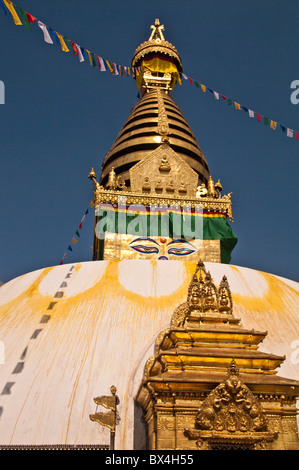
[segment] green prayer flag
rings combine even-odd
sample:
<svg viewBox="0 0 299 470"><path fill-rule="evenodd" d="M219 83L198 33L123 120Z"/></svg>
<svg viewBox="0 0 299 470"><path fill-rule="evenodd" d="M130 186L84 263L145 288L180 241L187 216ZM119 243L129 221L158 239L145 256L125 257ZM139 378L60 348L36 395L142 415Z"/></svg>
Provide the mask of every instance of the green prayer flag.
<svg viewBox="0 0 299 470"><path fill-rule="evenodd" d="M265 117L264 118L264 123L265 125L269 125L269 119Z"/></svg>
<svg viewBox="0 0 299 470"><path fill-rule="evenodd" d="M17 8L19 12L20 17L21 16L24 23L27 28L31 31L32 31L32 29L29 22L25 12L22 8L18 7Z"/></svg>
<svg viewBox="0 0 299 470"><path fill-rule="evenodd" d="M199 88L200 87L200 83L196 81L194 81L195 86Z"/></svg>
<svg viewBox="0 0 299 470"><path fill-rule="evenodd" d="M233 103L232 100L228 99L228 104L230 107Z"/></svg>
<svg viewBox="0 0 299 470"><path fill-rule="evenodd" d="M75 53L75 52L74 50L71 42L67 37L63 36L63 39L67 42L70 49L71 50Z"/></svg>
<svg viewBox="0 0 299 470"><path fill-rule="evenodd" d="M80 236L78 229L75 233L75 236L76 234L79 238Z"/></svg>
<svg viewBox="0 0 299 470"><path fill-rule="evenodd" d="M92 59L92 63L93 67L96 67L96 63L95 58L93 53L91 52Z"/></svg>

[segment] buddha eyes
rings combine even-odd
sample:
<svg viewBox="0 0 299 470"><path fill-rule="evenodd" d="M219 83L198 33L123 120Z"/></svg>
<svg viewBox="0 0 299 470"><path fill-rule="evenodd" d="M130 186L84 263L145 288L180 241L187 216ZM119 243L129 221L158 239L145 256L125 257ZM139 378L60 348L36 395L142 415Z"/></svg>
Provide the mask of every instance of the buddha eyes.
<svg viewBox="0 0 299 470"><path fill-rule="evenodd" d="M151 246L139 244L137 245L131 245L131 248L140 253L145 254L158 254L160 251L158 247L156 246ZM195 252L197 250L186 247L178 248L172 247L167 250L167 255L185 256L189 255Z"/></svg>
<svg viewBox="0 0 299 470"><path fill-rule="evenodd" d="M179 256L184 256L189 255L197 251L189 248L175 248L173 247L168 250L168 254L171 254Z"/></svg>
<svg viewBox="0 0 299 470"><path fill-rule="evenodd" d="M143 245L138 245L132 246L131 244L131 248L138 252L146 254L155 254L159 253L159 251L158 247L147 246Z"/></svg>

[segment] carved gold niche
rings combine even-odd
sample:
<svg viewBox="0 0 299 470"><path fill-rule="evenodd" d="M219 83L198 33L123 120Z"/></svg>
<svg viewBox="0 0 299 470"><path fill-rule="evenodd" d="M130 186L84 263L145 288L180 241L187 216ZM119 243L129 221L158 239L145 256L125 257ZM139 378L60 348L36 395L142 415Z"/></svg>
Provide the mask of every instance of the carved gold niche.
<svg viewBox="0 0 299 470"><path fill-rule="evenodd" d="M163 143L157 149L152 152L145 158L139 162L130 169L130 177L131 191L136 193L167 196L186 197L186 196L195 198L198 181L198 175L167 143Z"/></svg>
<svg viewBox="0 0 299 470"><path fill-rule="evenodd" d="M266 442L271 442L275 437L275 433L269 431L267 421L262 407L259 401L242 381L239 377L238 371L233 360L231 364L227 378L214 389L210 393L201 405L197 413L194 429L185 428L185 434L191 439L196 439L197 448L204 450L223 449L266 449Z"/></svg>

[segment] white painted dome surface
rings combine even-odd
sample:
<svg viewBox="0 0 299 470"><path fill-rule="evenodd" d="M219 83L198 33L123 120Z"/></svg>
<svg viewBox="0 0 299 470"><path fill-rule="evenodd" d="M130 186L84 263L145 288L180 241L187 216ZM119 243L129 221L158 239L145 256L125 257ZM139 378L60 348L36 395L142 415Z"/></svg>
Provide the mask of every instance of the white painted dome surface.
<svg viewBox="0 0 299 470"><path fill-rule="evenodd" d="M42 269L15 279L0 287L0 335L2 358L0 354L0 445L54 445L58 444L85 445L109 444L110 431L89 419L89 415L95 412L94 398L101 395L110 395L110 386L115 384L120 401L118 409L121 419L116 434L116 449L133 449L134 397L141 381L146 360L153 354L154 341L161 330L169 325L174 309L186 300L188 286L197 264L189 262L125 260L77 263ZM234 304L234 316L240 318L245 328L268 332L268 336L259 348L263 351L286 356L286 360L278 371L278 375L299 380L299 284L280 277L246 268L215 263L204 263L217 285L225 274L231 287Z"/></svg>

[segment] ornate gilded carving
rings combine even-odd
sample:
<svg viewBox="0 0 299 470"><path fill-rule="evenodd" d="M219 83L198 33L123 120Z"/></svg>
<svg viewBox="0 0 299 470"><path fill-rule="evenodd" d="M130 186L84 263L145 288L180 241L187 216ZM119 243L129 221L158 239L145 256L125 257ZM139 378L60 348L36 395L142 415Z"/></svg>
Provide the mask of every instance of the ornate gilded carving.
<svg viewBox="0 0 299 470"><path fill-rule="evenodd" d="M205 315L215 314L232 316L233 304L230 288L226 276L223 276L218 289L216 286L211 277L210 273L206 271L203 261L199 261L189 286L188 291L187 301L178 307L175 311L172 318L172 326L183 326L190 315L194 314L198 314L200 319Z"/></svg>
<svg viewBox="0 0 299 470"><path fill-rule="evenodd" d="M208 449L213 448L213 442L219 448L228 444L236 446L243 444L249 448L251 444L256 448L265 448L265 443L274 439L275 433L269 431L265 414L263 409L259 401L239 377L239 372L233 359L230 366L227 378L211 391L198 410L195 422L195 429L191 430L185 428L185 434L191 439L198 439L197 444L200 449Z"/></svg>
<svg viewBox="0 0 299 470"><path fill-rule="evenodd" d="M157 132L163 137L167 136L169 132L168 119L164 104L164 101L161 95L162 91L158 88L157 89L158 109L158 123Z"/></svg>
<svg viewBox="0 0 299 470"><path fill-rule="evenodd" d="M132 62L132 67L136 66L141 58L148 54L152 52L158 52L166 54L170 57L174 58L178 65L181 72L182 70L182 63L178 53L175 47L170 42L166 41L162 32L164 29L164 25L160 25L159 19L156 19L154 25L151 25L150 29L152 30L151 34L148 40L139 45L135 51L134 56Z"/></svg>

